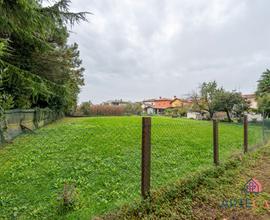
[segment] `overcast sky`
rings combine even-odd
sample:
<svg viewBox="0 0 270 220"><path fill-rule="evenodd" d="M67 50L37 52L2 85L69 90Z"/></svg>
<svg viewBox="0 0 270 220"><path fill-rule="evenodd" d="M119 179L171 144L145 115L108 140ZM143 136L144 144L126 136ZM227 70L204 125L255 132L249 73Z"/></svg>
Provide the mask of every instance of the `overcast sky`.
<svg viewBox="0 0 270 220"><path fill-rule="evenodd" d="M81 23L73 28L69 41L78 43L85 70L85 84L79 96L80 102L90 100L95 103L113 99L121 99L135 101L162 96L162 97L183 96L192 92L204 81L216 80L220 85L229 90L237 89L245 93L253 93L256 88L256 82L261 74L266 68L270 68L270 12L270 0L146 0L72 0L71 11L89 11L95 15L88 15L89 23Z"/></svg>

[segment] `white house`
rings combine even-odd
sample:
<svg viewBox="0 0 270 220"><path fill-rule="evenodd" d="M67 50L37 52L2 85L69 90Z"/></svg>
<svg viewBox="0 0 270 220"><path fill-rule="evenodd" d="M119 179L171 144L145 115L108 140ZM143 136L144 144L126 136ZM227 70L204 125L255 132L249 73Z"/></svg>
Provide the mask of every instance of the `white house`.
<svg viewBox="0 0 270 220"><path fill-rule="evenodd" d="M247 95L243 95L242 97L250 104L250 108L254 109L258 109L258 104L256 99L256 95L254 94L249 94Z"/></svg>
<svg viewBox="0 0 270 220"><path fill-rule="evenodd" d="M153 114L154 113L154 109L153 108L155 99L150 99L146 100L143 100L141 107L145 113L150 114ZM149 110L149 113L148 112Z"/></svg>
<svg viewBox="0 0 270 220"><path fill-rule="evenodd" d="M146 106L144 109L145 113L149 115L151 115L155 114L155 109L151 106Z"/></svg>
<svg viewBox="0 0 270 220"><path fill-rule="evenodd" d="M203 118L204 117L200 114L202 113L196 112L188 112L187 115L188 120L189 119L202 120Z"/></svg>
<svg viewBox="0 0 270 220"><path fill-rule="evenodd" d="M250 113L247 114L248 120L250 122L254 121L257 122L262 122L263 121L263 117L262 114Z"/></svg>

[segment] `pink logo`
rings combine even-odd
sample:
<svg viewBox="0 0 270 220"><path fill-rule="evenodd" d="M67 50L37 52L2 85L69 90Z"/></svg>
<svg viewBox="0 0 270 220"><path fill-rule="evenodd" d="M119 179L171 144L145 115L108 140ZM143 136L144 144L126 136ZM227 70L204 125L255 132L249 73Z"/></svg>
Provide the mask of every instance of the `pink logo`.
<svg viewBox="0 0 270 220"><path fill-rule="evenodd" d="M245 185L244 190L245 193L252 193L257 194L261 192L262 192L262 186L259 181L254 178L250 179Z"/></svg>

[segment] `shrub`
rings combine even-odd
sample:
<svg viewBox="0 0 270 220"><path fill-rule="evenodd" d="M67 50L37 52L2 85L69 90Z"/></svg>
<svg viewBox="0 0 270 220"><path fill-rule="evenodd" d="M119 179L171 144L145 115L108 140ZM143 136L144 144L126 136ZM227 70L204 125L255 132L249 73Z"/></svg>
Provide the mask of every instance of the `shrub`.
<svg viewBox="0 0 270 220"><path fill-rule="evenodd" d="M94 105L90 107L90 115L93 116L119 116L124 115L125 111L125 107L123 106L119 106L101 105Z"/></svg>
<svg viewBox="0 0 270 220"><path fill-rule="evenodd" d="M73 115L78 116L120 116L125 114L125 108L124 106L120 106L102 105L92 105L89 103L82 103L78 108L75 114Z"/></svg>
<svg viewBox="0 0 270 220"><path fill-rule="evenodd" d="M124 108L125 108L125 114L128 115L140 115L142 114L142 110L141 103L137 102L139 103L132 103L130 102L126 104Z"/></svg>
<svg viewBox="0 0 270 220"><path fill-rule="evenodd" d="M83 102L80 106L80 112L84 115L90 115L91 102L90 104L90 102Z"/></svg>
<svg viewBox="0 0 270 220"><path fill-rule="evenodd" d="M165 111L165 115L168 116L172 116L176 117L177 116L182 117L186 117L187 115L187 111L189 110L185 107L181 107L177 108L167 109Z"/></svg>

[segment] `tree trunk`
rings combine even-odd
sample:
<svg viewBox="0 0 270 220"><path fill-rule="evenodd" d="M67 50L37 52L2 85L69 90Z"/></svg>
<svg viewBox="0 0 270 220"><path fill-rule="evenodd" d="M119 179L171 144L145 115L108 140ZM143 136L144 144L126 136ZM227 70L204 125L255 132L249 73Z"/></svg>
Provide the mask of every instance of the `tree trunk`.
<svg viewBox="0 0 270 220"><path fill-rule="evenodd" d="M209 111L211 112L209 112L210 116L211 121L212 120L214 115L214 112Z"/></svg>
<svg viewBox="0 0 270 220"><path fill-rule="evenodd" d="M230 117L230 113L227 109L226 111L227 117L229 122L232 122L231 115Z"/></svg>

